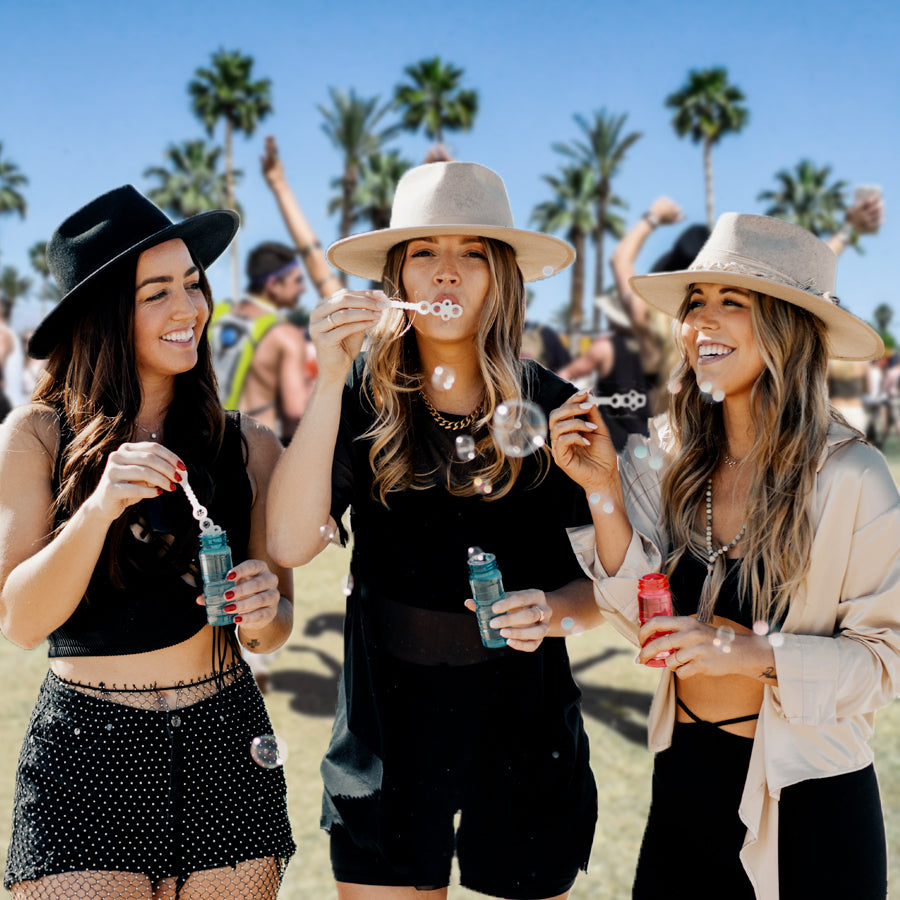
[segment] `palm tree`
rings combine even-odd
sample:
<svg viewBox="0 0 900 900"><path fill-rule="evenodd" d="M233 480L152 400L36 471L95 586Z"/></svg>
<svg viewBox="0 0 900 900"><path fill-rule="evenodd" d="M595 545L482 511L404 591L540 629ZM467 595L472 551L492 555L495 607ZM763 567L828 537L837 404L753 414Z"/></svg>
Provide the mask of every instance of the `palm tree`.
<svg viewBox="0 0 900 900"><path fill-rule="evenodd" d="M19 189L28 183L26 176L22 173L14 162L3 158L3 146L0 142L0 215L7 213L16 212L24 219L27 209L27 203Z"/></svg>
<svg viewBox="0 0 900 900"><path fill-rule="evenodd" d="M729 83L726 68L717 67L712 69L690 71L687 83L678 91L666 98L665 105L676 111L671 123L679 137L689 135L694 143L702 143L703 152L708 228L713 229L715 217L711 153L712 147L727 133L740 131L747 122L749 113L746 107L740 105L745 99L743 92Z"/></svg>
<svg viewBox="0 0 900 900"><path fill-rule="evenodd" d="M399 126L393 125L377 130L380 121L390 109L390 104L379 106L379 96L366 99L357 96L353 89L347 94L337 88L330 88L331 108L321 105L317 107L325 119L322 129L342 155L342 175L332 183L340 188L340 201L336 208L340 208L340 237L347 236L359 215L354 205L355 192L366 159L378 153L385 142L397 132ZM341 273L342 283L346 284L346 274Z"/></svg>
<svg viewBox="0 0 900 900"><path fill-rule="evenodd" d="M61 296L56 283L52 280L46 255L47 241L40 241L32 245L28 251L29 261L33 269L40 278L40 287L38 293L38 298L42 317L45 313L44 308L46 302L57 302Z"/></svg>
<svg viewBox="0 0 900 900"><path fill-rule="evenodd" d="M228 196L226 175L218 169L222 148L209 145L201 139L184 141L181 145L171 144L163 153L169 168L160 166L148 167L144 172L144 177L158 179L158 184L147 192L148 197L174 217L185 218L204 212L229 206L241 214L241 206ZM234 170L231 175L235 184L244 176L242 170Z"/></svg>
<svg viewBox="0 0 900 900"><path fill-rule="evenodd" d="M357 221L366 220L374 230L389 228L392 207L396 185L404 173L412 166L411 162L401 157L398 150L373 154L366 158L360 171L360 177L354 197L354 205Z"/></svg>
<svg viewBox="0 0 900 900"><path fill-rule="evenodd" d="M889 304L882 303L877 306L873 313L873 317L876 329L883 340L887 350L893 350L896 346L896 341L889 330L889 326L893 317L893 309Z"/></svg>
<svg viewBox="0 0 900 900"><path fill-rule="evenodd" d="M412 82L396 85L393 102L402 110L402 126L408 130L417 132L421 126L427 138L439 145L443 143L445 130L466 131L471 129L478 110L478 96L475 91L460 89L459 84L463 74L463 70L443 61L437 56L409 66L403 70Z"/></svg>
<svg viewBox="0 0 900 900"><path fill-rule="evenodd" d="M612 179L616 174L627 152L643 135L639 132L622 133L628 115L610 116L604 109L594 113L593 120L589 121L579 114L574 117L586 140L577 140L569 144L554 144L554 149L574 160L577 165L591 168L595 175L595 230L593 235L595 250L595 267L593 297L598 297L604 294L604 235L608 233L617 239L621 238L625 229L625 220L614 212L613 208L627 209L627 204L620 198L612 193ZM593 330L599 327L599 309L593 304Z"/></svg>
<svg viewBox="0 0 900 900"><path fill-rule="evenodd" d="M257 125L272 111L271 96L271 81L267 79L252 80L251 73L254 62L253 57L243 55L238 51L227 51L221 49L213 55L211 68L200 67L195 72L195 78L188 84L188 92L192 99L192 110L202 122L210 137L219 121L224 120L225 175L226 207L235 209L234 190L233 135L237 130L249 137L253 134ZM239 296L238 263L238 243L236 238L231 245L232 273L234 296Z"/></svg>
<svg viewBox="0 0 900 900"><path fill-rule="evenodd" d="M10 302L12 307L18 299L23 297L27 294L31 287L32 281L28 278L20 275L18 271L12 266L4 266L0 272L0 295L6 297Z"/></svg>
<svg viewBox="0 0 900 900"><path fill-rule="evenodd" d="M595 218L596 176L592 168L584 166L563 167L559 176L546 175L542 178L553 189L554 197L537 205L532 212L531 220L541 231L550 232L564 230L566 237L575 248L576 256L572 271L568 327L573 347L583 326L584 262L584 249L587 236L594 233L596 226Z"/></svg>
<svg viewBox="0 0 900 900"><path fill-rule="evenodd" d="M831 171L830 165L817 168L809 159L803 159L796 165L794 173L784 169L775 174L775 178L779 184L778 189L764 191L758 194L757 200L770 202L763 214L784 219L808 229L818 236L831 233L839 228L843 212L846 208L845 193L847 183L841 180L828 184Z"/></svg>

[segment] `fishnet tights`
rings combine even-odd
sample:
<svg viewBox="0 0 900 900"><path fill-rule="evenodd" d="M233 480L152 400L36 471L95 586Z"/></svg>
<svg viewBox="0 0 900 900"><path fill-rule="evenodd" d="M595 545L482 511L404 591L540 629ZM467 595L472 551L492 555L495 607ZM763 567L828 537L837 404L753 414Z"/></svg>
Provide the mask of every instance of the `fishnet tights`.
<svg viewBox="0 0 900 900"><path fill-rule="evenodd" d="M148 876L137 873L110 871L76 872L45 876L37 880L21 882L12 886L10 893L13 900L276 900L286 862L277 858L264 858L238 863L234 869L227 867L196 872L189 875L180 887L176 878L169 878L153 883Z"/></svg>

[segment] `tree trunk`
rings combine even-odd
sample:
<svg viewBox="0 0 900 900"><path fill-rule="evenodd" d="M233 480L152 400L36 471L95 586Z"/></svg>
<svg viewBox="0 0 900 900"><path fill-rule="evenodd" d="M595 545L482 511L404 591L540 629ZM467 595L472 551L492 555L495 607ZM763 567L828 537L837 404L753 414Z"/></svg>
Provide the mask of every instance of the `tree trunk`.
<svg viewBox="0 0 900 900"><path fill-rule="evenodd" d="M596 301L604 292L604 227L606 212L606 198L602 197L597 203L597 227L595 233L595 267L594 288L591 300L592 316L592 330L595 335L599 332L600 324L600 311Z"/></svg>
<svg viewBox="0 0 900 900"><path fill-rule="evenodd" d="M580 340L583 322L584 265L584 257L585 235L580 231L570 236L577 255L572 267L572 273L569 318L569 329L570 343L569 350L573 358L580 355Z"/></svg>
<svg viewBox="0 0 900 900"><path fill-rule="evenodd" d="M704 171L705 175L706 207L708 228L712 231L715 222L714 201L713 175L711 157L711 152L712 142L709 138L705 138L703 145Z"/></svg>
<svg viewBox="0 0 900 900"><path fill-rule="evenodd" d="M353 166L347 165L344 170L341 187L342 191L341 208L340 237L343 238L349 236L352 225L352 212L353 196L356 180L355 170ZM338 276L343 286L347 287L347 274L341 270Z"/></svg>
<svg viewBox="0 0 900 900"><path fill-rule="evenodd" d="M226 193L227 208L233 210L235 206L233 170L233 159L232 148L233 130L231 121L226 117L225 122L225 159ZM231 243L230 249L232 284L232 301L237 302L240 298L240 290L238 238L236 234Z"/></svg>

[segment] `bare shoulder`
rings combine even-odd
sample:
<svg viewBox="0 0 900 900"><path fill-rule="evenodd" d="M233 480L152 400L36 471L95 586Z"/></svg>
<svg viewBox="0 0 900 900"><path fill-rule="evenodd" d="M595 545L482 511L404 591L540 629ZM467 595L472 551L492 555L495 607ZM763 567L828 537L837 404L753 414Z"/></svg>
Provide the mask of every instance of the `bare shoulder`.
<svg viewBox="0 0 900 900"><path fill-rule="evenodd" d="M241 431L248 448L248 469L257 470L259 466L271 468L280 456L283 448L278 438L272 430L252 417L244 415L241 418Z"/></svg>
<svg viewBox="0 0 900 900"><path fill-rule="evenodd" d="M11 411L0 426L0 449L15 450L30 450L48 454L51 458L55 458L59 442L60 430L58 415L51 407L42 404L30 403L15 408Z"/></svg>

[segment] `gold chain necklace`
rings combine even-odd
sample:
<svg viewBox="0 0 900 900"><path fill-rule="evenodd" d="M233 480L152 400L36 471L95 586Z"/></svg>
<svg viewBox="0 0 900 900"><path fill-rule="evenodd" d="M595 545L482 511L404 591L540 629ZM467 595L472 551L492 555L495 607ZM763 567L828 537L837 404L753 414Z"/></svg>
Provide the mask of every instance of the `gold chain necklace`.
<svg viewBox="0 0 900 900"><path fill-rule="evenodd" d="M420 389L419 394L426 408L435 422L442 428L449 431L459 431L470 427L482 414L482 408L480 404L471 413L461 420L453 421L446 419L432 404L423 390Z"/></svg>

